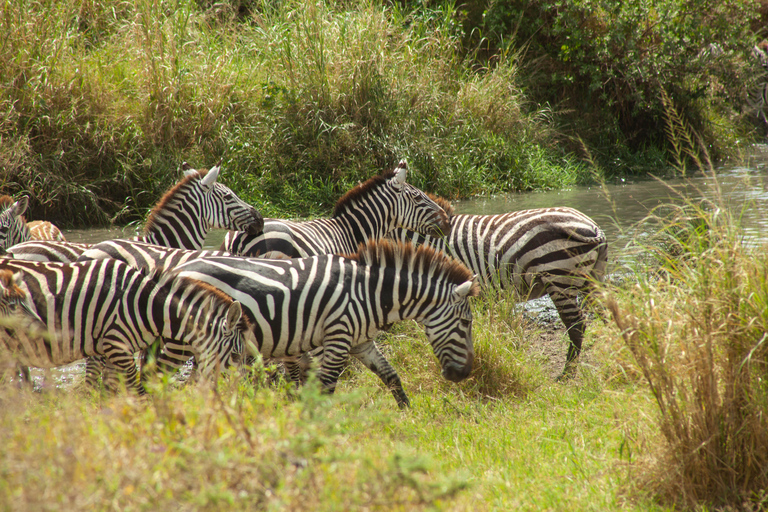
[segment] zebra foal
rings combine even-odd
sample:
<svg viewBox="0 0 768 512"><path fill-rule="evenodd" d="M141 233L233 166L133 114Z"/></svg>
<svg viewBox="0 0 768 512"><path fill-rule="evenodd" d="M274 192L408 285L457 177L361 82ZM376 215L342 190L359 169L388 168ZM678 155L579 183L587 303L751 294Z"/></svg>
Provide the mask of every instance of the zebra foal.
<svg viewBox="0 0 768 512"><path fill-rule="evenodd" d="M132 239L134 240L169 247L188 249L200 249L210 228L238 229L251 234L260 233L264 225L264 220L259 212L241 199L230 189L217 181L221 168L220 163L209 170L195 170L185 161L182 165L184 177L166 192L155 205L148 215L143 234ZM56 241L30 241L14 245L7 251L16 259L43 261L73 262L93 244Z"/></svg>
<svg viewBox="0 0 768 512"><path fill-rule="evenodd" d="M513 290L521 300L529 300L549 295L553 301L560 317L566 328L570 341L567 352L565 369L561 377L570 371L570 364L580 355L585 327L585 315L578 299L578 294L589 294L595 281L603 281L607 264L608 246L604 232L592 219L575 209L564 207L533 209L494 215L453 214L453 209L449 202L441 198L434 198L450 216L450 229L444 238L427 237L407 230L395 230L394 239L427 244L452 255L479 276L483 287L493 286Z"/></svg>
<svg viewBox="0 0 768 512"><path fill-rule="evenodd" d="M324 354L317 375L325 390L333 392L340 373L349 355L356 357L381 378L401 407L409 406L409 401L396 372L381 371L383 367L391 369L390 365L381 366L380 353L371 340L377 332L400 320L412 319L422 324L435 354L440 362L444 378L456 382L468 378L474 358L471 333L472 315L468 298L479 292L471 274L462 264L428 247L414 248L410 245L381 239L361 246L356 253L345 255L324 255L286 260L217 256L195 257L166 272L203 281L240 301L251 326L256 351L264 358L296 361L306 352L323 346ZM165 371L176 371L191 355L185 344L167 341L158 359L158 367Z"/></svg>
<svg viewBox="0 0 768 512"><path fill-rule="evenodd" d="M23 215L29 204L28 196L23 196L15 202L10 196L0 196L0 252L4 252L12 246L30 240L41 240L64 241L64 237L59 228L47 221L34 221L28 223Z"/></svg>
<svg viewBox="0 0 768 512"><path fill-rule="evenodd" d="M0 331L0 358L20 364L46 368L67 364L87 356L103 355L112 377L123 373L128 388L142 395L146 393L138 379L133 355L160 337L183 341L193 352L200 362L200 372L207 377L212 377L217 370L239 361L244 342L243 337L251 330L242 316L241 304L208 285L183 277L163 276L158 281L116 260L89 261L69 264L0 259L0 273L7 271L13 273L14 283L26 296L26 310L13 313L11 317L32 319L34 329ZM108 388L115 388L115 382L109 381Z"/></svg>

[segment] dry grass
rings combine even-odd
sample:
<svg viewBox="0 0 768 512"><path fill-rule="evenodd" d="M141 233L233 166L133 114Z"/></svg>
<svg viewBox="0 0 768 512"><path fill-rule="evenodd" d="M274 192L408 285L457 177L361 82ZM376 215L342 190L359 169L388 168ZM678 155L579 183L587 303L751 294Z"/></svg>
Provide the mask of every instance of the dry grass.
<svg viewBox="0 0 768 512"><path fill-rule="evenodd" d="M640 273L635 284L611 294L608 305L624 340L654 396L659 410L659 426L665 442L657 461L644 472L641 485L664 501L686 507L708 504L756 510L768 505L768 384L768 260L764 246L753 251L745 247L734 222L725 211L689 206L672 220L665 222L666 243L647 248L656 257L658 272L648 274Z"/></svg>

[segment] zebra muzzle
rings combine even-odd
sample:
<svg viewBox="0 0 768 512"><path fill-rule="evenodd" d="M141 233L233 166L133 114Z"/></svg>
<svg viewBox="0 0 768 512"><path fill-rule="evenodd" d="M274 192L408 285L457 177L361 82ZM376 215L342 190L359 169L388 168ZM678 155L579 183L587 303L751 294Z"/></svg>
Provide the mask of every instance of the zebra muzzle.
<svg viewBox="0 0 768 512"><path fill-rule="evenodd" d="M450 362L444 365L442 371L442 376L446 379L452 382L459 382L469 377L473 366L474 354L471 352L467 354L467 360L463 365L456 362Z"/></svg>
<svg viewBox="0 0 768 512"><path fill-rule="evenodd" d="M249 221L246 225L244 230L250 235L257 235L263 232L264 225L264 221L262 216L259 211L254 208L251 208L251 213Z"/></svg>

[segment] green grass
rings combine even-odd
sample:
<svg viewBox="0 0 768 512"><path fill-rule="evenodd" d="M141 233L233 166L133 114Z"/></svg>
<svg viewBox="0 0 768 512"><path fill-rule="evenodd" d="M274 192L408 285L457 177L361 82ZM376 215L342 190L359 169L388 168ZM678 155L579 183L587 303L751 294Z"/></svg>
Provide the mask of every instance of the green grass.
<svg viewBox="0 0 768 512"><path fill-rule="evenodd" d="M561 156L544 107L530 112L518 81L517 57L509 53L491 68L474 69L472 59L462 56L456 9L447 2L438 8L411 11L373 0L345 8L334 3L302 0L248 4L246 13L238 13L236 2L209 3L184 0L84 3L13 0L4 5L0 25L4 36L0 54L0 122L0 188L8 194L29 194L33 200L29 217L55 220L65 225L135 222L179 176L179 164L186 160L196 167L209 167L223 158L222 180L267 215L301 217L328 213L337 199L352 186L406 158L412 166L411 183L450 198L510 191L565 187L587 177L576 158Z"/></svg>
<svg viewBox="0 0 768 512"><path fill-rule="evenodd" d="M649 509L646 498L632 493L633 464L645 456L652 433L653 402L649 392L632 380L616 384L617 369L609 347L616 347L619 339L609 326L596 321L586 343L585 364L576 378L565 384L554 383L548 361L535 353L529 339L538 330L514 314L511 298L501 294L475 301L476 368L469 380L457 385L441 380L437 363L418 325L409 322L397 325L382 341L383 349L399 372L413 407L401 412L390 394L374 375L355 363L344 373L334 397L321 396L312 384L297 395L278 388L252 386L234 372L222 379L217 390L159 383L148 401L91 394L76 386L73 391L21 392L7 385L0 399L0 508L26 510L62 507L139 510L169 506L184 510L343 510L564 510ZM565 340L556 350L566 351Z"/></svg>

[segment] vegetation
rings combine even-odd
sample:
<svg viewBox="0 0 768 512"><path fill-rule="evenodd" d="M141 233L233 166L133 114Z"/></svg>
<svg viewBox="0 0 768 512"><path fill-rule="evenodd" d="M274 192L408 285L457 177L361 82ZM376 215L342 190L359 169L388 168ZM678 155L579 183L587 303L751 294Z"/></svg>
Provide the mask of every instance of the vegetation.
<svg viewBox="0 0 768 512"><path fill-rule="evenodd" d="M68 507L144 509L167 505L183 509L252 510L448 510L763 510L768 503L768 449L766 366L768 362L768 275L765 247L744 246L737 221L712 203L660 210L653 220L660 226L658 237L636 241L647 256L643 265L621 270L630 277L602 289L606 310L591 320L576 376L564 383L553 382L563 365L567 336L531 321L508 293L494 292L474 300L475 371L467 381L455 385L439 378L439 368L418 325L397 323L380 345L401 375L413 408L400 412L391 395L372 373L355 362L343 375L334 397L322 396L313 382L297 393L281 386L270 386L259 369L248 380L233 371L223 377L216 390L166 381L156 384L148 401L92 394L77 383L33 394L6 382L0 396L0 508L16 510Z"/></svg>
<svg viewBox="0 0 768 512"><path fill-rule="evenodd" d="M585 148L608 174L658 172L668 161L661 94L664 90L716 158L758 133L742 106L745 90L757 74L749 52L756 41L748 23L756 19L757 3L701 0L655 2L602 0L427 2L341 2L306 0L268 1L117 0L95 1L12 0L3 4L0 17L0 191L32 196L30 217L72 226L135 222L178 177L182 160L204 168L224 159L223 181L267 215L298 217L328 213L338 197L351 186L407 157L413 184L450 199L503 192L566 187L593 178L582 161Z"/></svg>

